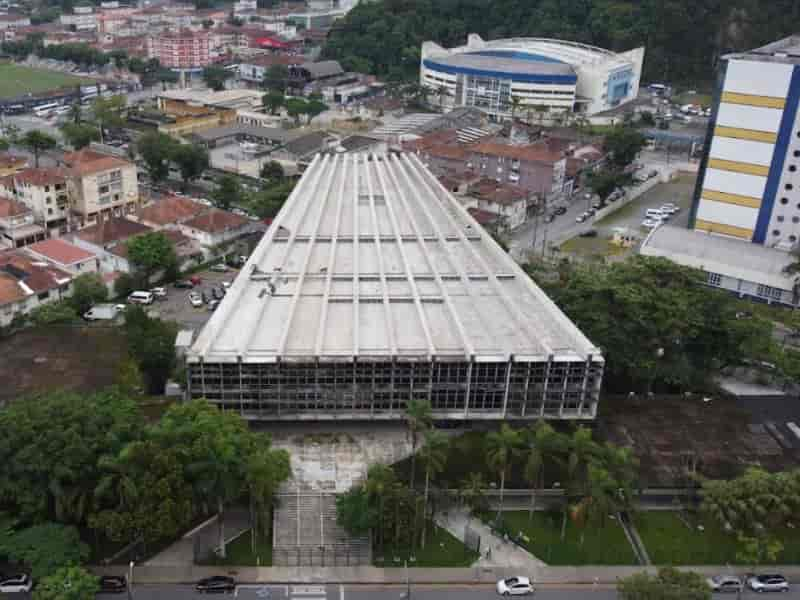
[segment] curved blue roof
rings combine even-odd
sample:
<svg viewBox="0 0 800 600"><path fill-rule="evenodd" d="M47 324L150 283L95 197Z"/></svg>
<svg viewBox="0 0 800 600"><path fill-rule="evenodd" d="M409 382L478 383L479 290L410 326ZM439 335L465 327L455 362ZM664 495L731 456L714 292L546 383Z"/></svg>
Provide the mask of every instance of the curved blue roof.
<svg viewBox="0 0 800 600"><path fill-rule="evenodd" d="M423 64L426 68L436 71L451 74L459 74L506 79L518 82L564 85L574 85L577 81L577 76L572 66L557 60L539 60L531 57L536 55L525 53L529 58L517 58L504 51L500 51L501 55L492 54L474 53L437 57L433 59L423 59Z"/></svg>

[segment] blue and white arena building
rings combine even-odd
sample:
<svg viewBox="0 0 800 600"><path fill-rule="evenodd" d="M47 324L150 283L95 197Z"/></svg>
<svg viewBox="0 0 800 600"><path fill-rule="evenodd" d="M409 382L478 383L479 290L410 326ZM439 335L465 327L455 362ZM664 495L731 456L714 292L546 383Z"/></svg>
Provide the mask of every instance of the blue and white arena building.
<svg viewBox="0 0 800 600"><path fill-rule="evenodd" d="M514 38L485 41L477 34L469 34L466 46L446 49L433 42L424 42L421 51L420 84L431 90L429 97L431 103L445 110L466 106L477 107L499 121L511 116L513 96L517 98L515 110L517 116L521 116L536 106L547 106L550 113L571 112L593 115L622 105L637 97L644 53L644 47L619 54L596 47L574 42L542 38Z"/></svg>

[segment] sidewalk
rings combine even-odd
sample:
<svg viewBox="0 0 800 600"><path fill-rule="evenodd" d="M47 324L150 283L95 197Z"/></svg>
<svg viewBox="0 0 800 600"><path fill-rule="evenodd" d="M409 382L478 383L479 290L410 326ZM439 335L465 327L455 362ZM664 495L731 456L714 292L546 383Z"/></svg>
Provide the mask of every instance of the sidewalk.
<svg viewBox="0 0 800 600"><path fill-rule="evenodd" d="M481 557L471 566L481 568L516 568L526 572L531 572L547 564L512 542L504 540L494 534L488 526L481 521L470 516L466 508L458 507L447 512L436 516L435 520L437 524L445 529L461 541L465 541L466 530L467 526L480 537L480 547Z"/></svg>

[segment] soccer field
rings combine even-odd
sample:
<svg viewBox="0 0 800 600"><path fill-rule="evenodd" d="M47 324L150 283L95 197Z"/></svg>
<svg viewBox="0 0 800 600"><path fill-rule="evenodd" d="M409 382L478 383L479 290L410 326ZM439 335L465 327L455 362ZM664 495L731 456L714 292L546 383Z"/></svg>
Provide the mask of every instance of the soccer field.
<svg viewBox="0 0 800 600"><path fill-rule="evenodd" d="M19 96L28 93L36 94L70 85L89 84L92 80L58 72L32 68L11 63L0 64L0 98L7 98Z"/></svg>

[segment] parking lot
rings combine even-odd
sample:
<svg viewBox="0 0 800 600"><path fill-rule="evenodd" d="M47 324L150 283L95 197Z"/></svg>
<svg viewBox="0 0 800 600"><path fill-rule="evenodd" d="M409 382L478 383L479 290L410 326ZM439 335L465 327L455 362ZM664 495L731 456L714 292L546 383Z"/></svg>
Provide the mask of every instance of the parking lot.
<svg viewBox="0 0 800 600"><path fill-rule="evenodd" d="M198 330L207 322L212 313L205 305L201 307L193 307L189 301L189 294L193 291L199 294L205 293L207 299L213 299L212 288L220 289L222 282L233 282L238 272L235 268L224 273L205 270L193 275L200 278L201 284L192 289L180 289L170 285L166 287L167 291L167 299L159 299L149 308L161 318L174 321L184 328Z"/></svg>

